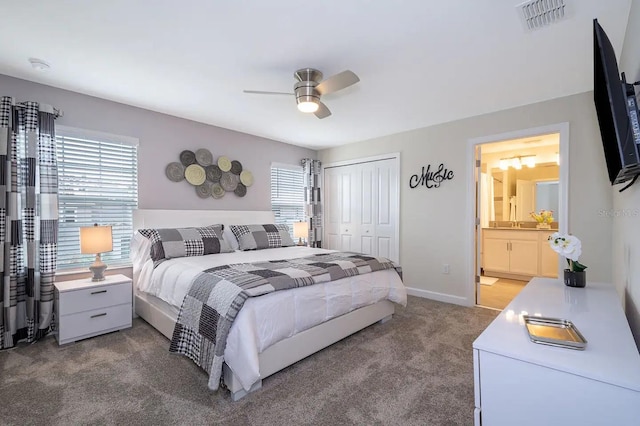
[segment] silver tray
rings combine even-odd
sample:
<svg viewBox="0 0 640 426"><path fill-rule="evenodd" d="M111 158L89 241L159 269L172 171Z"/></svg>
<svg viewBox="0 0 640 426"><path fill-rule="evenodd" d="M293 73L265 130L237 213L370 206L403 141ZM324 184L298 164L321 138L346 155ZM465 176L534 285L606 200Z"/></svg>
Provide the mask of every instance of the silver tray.
<svg viewBox="0 0 640 426"><path fill-rule="evenodd" d="M563 319L550 318L525 315L523 317L527 331L532 342L542 344L578 350L585 350L587 341L571 321Z"/></svg>

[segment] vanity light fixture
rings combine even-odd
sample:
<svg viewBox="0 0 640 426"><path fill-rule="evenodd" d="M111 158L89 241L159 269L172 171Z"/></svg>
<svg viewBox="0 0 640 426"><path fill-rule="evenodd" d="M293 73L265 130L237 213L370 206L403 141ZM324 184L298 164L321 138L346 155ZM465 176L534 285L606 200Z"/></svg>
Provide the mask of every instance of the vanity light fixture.
<svg viewBox="0 0 640 426"><path fill-rule="evenodd" d="M529 168L535 167L536 163L535 155L526 155L524 156L516 156L508 158L503 158L499 160L499 168L503 170L508 170L509 167L513 167L514 169L518 170L522 169L523 164Z"/></svg>
<svg viewBox="0 0 640 426"><path fill-rule="evenodd" d="M522 164L519 156L511 160L511 164L514 169L519 170L522 168Z"/></svg>

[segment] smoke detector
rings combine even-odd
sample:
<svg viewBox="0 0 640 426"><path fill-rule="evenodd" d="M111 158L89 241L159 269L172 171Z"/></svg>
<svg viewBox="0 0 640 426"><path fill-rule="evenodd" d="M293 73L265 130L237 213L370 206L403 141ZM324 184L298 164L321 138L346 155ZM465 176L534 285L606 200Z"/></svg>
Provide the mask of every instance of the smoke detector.
<svg viewBox="0 0 640 426"><path fill-rule="evenodd" d="M50 69L50 65L46 62L43 60L36 58L29 58L28 60L32 67L37 70L41 72L45 72Z"/></svg>
<svg viewBox="0 0 640 426"><path fill-rule="evenodd" d="M542 28L557 22L566 18L565 0L533 0L522 3L516 6L525 30L530 31Z"/></svg>

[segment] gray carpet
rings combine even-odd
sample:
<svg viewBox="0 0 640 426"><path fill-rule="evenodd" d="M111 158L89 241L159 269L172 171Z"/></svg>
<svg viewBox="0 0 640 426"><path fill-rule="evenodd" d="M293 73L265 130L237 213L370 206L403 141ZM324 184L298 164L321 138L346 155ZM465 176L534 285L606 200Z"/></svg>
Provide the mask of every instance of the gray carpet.
<svg viewBox="0 0 640 426"><path fill-rule="evenodd" d="M132 328L61 347L50 336L40 342L0 352L0 424L36 424L59 425L82 424L128 424L323 425L372 424L423 425L473 425L473 383L472 342L496 316L497 312L478 308L466 308L410 296L407 308L397 308L395 318L384 324L375 324L264 380L262 389L234 404L226 391L211 392L207 388L207 376L188 359L168 352L169 341L141 319L136 319Z"/></svg>

